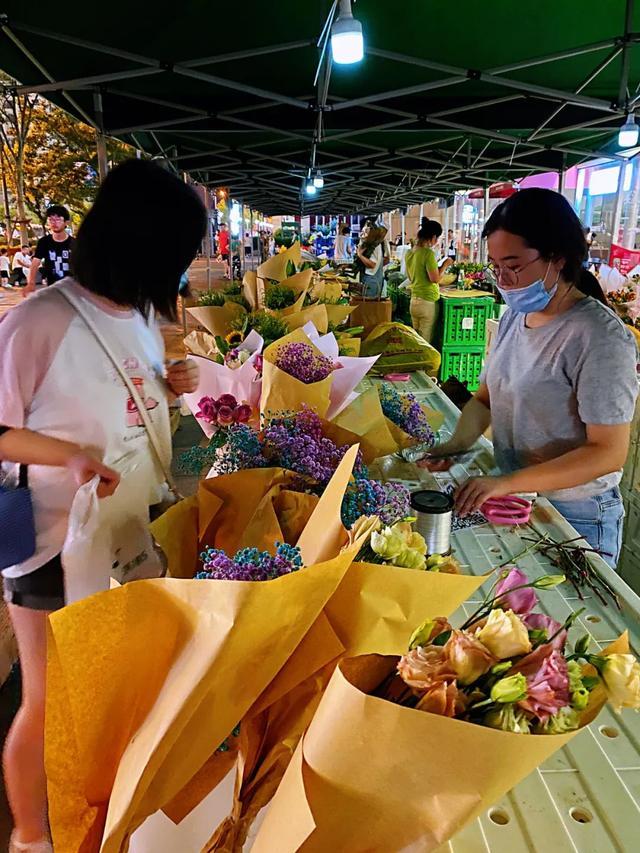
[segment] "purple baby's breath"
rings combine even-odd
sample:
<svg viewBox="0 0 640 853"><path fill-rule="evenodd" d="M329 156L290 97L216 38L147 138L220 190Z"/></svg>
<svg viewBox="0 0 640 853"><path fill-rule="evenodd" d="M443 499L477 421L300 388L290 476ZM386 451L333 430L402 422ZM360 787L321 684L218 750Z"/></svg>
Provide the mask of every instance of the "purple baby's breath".
<svg viewBox="0 0 640 853"><path fill-rule="evenodd" d="M278 348L274 364L281 370L304 383L309 384L321 381L327 378L334 369L334 364L330 359L319 353L309 344L301 342L284 344Z"/></svg>

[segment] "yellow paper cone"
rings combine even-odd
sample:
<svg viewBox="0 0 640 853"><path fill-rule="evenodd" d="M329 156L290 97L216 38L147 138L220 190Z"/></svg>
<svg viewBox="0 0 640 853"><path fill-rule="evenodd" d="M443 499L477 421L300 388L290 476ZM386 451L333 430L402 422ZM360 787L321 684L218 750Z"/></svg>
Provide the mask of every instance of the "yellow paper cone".
<svg viewBox="0 0 640 853"><path fill-rule="evenodd" d="M219 355L216 345L214 336L206 332L194 330L185 337L183 342L188 352L194 355L213 360Z"/></svg>
<svg viewBox="0 0 640 853"><path fill-rule="evenodd" d="M353 553L341 553L333 559L268 582L246 582L166 579L139 582L101 593L55 613L51 618L50 673L47 689L46 763L50 787L50 815L55 847L68 853L122 853L131 834L148 816L172 802L211 757L211 745L221 743L271 683L311 629L351 562ZM328 535L337 554L336 517L356 455L355 447L341 462L305 528L303 555L328 552L323 540ZM258 646L269 654L256 653ZM102 836L101 847L93 842Z"/></svg>
<svg viewBox="0 0 640 853"><path fill-rule="evenodd" d="M250 306L251 311L254 311L258 310L259 304L258 292L259 286L256 271L248 270L244 273L243 280L243 294L245 298Z"/></svg>
<svg viewBox="0 0 640 853"><path fill-rule="evenodd" d="M397 666L397 658L368 655L345 660L337 667L309 729L301 741L252 848L252 853L324 853L328 850L347 850L351 853L385 853L418 845L421 852L434 850L489 807L577 734L531 735L510 733L404 707L369 695ZM595 688L581 724L591 723L604 703L604 691ZM606 653L625 652L629 645L624 634Z"/></svg>
<svg viewBox="0 0 640 853"><path fill-rule="evenodd" d="M359 442L365 462L369 463L375 459L396 452L400 446L383 414L378 393L376 388L371 388L359 395L331 422L326 424L326 435L339 444Z"/></svg>
<svg viewBox="0 0 640 853"><path fill-rule="evenodd" d="M297 241L287 250L269 258L257 267L257 276L264 280L274 280L280 282L287 278L287 268L290 261L297 267L300 263L301 259L301 250L300 243Z"/></svg>
<svg viewBox="0 0 640 853"><path fill-rule="evenodd" d="M389 431L400 449L404 449L420 442L419 440L407 433L389 419L385 418ZM425 414L429 424L434 433L437 433L444 423L444 414L421 404L421 408Z"/></svg>
<svg viewBox="0 0 640 853"><path fill-rule="evenodd" d="M296 300L294 304L286 308L280 310L272 312L278 316L285 318L295 314L301 311L303 306L306 293L306 291L303 291Z"/></svg>
<svg viewBox="0 0 640 853"><path fill-rule="evenodd" d="M328 322L327 306L322 304L314 304L292 315L287 316L285 319L290 330L293 331L304 326L307 322L312 322L320 334L326 334L328 327Z"/></svg>
<svg viewBox="0 0 640 853"><path fill-rule="evenodd" d="M329 279L317 276L314 282L311 293L313 299L326 299L332 301L339 299L342 295L343 283L335 279Z"/></svg>
<svg viewBox="0 0 640 853"><path fill-rule="evenodd" d="M348 317L354 310L354 306L335 304L324 304L327 313L328 321L336 326L338 326L345 322Z"/></svg>
<svg viewBox="0 0 640 853"><path fill-rule="evenodd" d="M361 339L359 338L348 335L342 335L338 333L337 338L341 354L350 357L359 357L361 348Z"/></svg>
<svg viewBox="0 0 640 853"><path fill-rule="evenodd" d="M288 277L281 281L282 286L289 288L298 294L306 293L310 287L313 276L313 270L309 268L305 270Z"/></svg>
<svg viewBox="0 0 640 853"><path fill-rule="evenodd" d="M305 384L276 367L275 361L279 347L289 343L307 343L320 355L319 351L309 340L305 333L301 329L290 333L267 347L264 352L262 391L260 405L261 414L266 417L273 416L288 412L297 412L305 403L322 417L327 413L330 403L331 375L320 382Z"/></svg>
<svg viewBox="0 0 640 853"><path fill-rule="evenodd" d="M241 304L233 302L227 302L222 306L212 306L189 308L187 310L199 324L203 326L213 335L217 335L223 337L230 331L232 320L247 313Z"/></svg>

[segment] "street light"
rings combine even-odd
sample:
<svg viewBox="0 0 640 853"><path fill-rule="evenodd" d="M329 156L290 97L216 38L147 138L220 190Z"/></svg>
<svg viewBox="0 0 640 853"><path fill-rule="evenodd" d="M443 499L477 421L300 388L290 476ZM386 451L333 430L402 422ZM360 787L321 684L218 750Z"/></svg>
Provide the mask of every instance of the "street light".
<svg viewBox="0 0 640 853"><path fill-rule="evenodd" d="M626 119L625 123L620 128L618 136L618 144L620 148L629 148L633 147L637 144L639 136L639 128L635 121L635 118L633 114L629 114Z"/></svg>
<svg viewBox="0 0 640 853"><path fill-rule="evenodd" d="M353 17L351 6L351 0L340 0L340 9L339 14L331 29L331 44L333 61L339 64L352 64L363 60L364 47L362 27L361 23Z"/></svg>
<svg viewBox="0 0 640 853"><path fill-rule="evenodd" d="M305 184L305 191L307 195L312 196L316 195L317 189L312 180L307 180Z"/></svg>
<svg viewBox="0 0 640 853"><path fill-rule="evenodd" d="M318 189L322 189L324 186L324 178L322 174L320 169L317 169L315 173L313 178L313 182L314 186Z"/></svg>

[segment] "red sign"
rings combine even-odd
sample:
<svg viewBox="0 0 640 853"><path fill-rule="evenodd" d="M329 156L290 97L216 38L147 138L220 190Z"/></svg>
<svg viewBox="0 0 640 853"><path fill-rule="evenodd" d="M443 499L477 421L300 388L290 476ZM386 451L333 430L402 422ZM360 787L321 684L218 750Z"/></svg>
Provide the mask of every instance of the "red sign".
<svg viewBox="0 0 640 853"><path fill-rule="evenodd" d="M626 275L640 263L640 251L631 250L612 243L610 253L610 266L618 269L622 275Z"/></svg>

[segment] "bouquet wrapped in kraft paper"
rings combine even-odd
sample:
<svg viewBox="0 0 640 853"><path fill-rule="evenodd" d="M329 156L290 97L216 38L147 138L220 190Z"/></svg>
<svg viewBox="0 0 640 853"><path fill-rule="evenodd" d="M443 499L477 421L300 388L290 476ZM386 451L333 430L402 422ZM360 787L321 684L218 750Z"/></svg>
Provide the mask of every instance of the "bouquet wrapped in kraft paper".
<svg viewBox="0 0 640 853"><path fill-rule="evenodd" d="M389 430L400 450L419 444L432 447L435 443L437 433L444 423L444 415L420 402L411 393L400 394L391 383L382 383L377 386L377 392L382 412Z"/></svg>
<svg viewBox="0 0 640 853"><path fill-rule="evenodd" d="M311 297L315 300L321 300L336 301L342 297L343 289L343 282L335 278L326 278L317 274L314 278L311 290Z"/></svg>
<svg viewBox="0 0 640 853"><path fill-rule="evenodd" d="M422 558L423 568L414 570L388 564L357 562L366 548L372 532L379 528L378 520L362 518L349 533L350 540L359 542L361 550L326 606L323 614L336 641L336 656L364 654L376 649L389 654L399 653L407 648L415 625L419 620L435 618L441 613L451 614L485 582L487 576L467 576L426 570L426 556ZM318 669L305 682L297 683L270 704L262 702L243 719L239 741L233 811L216 830L204 851L241 851L252 823L261 809L271 800L299 740L310 721L338 661L318 661ZM280 674L287 672L288 663Z"/></svg>
<svg viewBox="0 0 640 853"><path fill-rule="evenodd" d="M298 240L291 247L269 258L257 267L257 277L263 281L270 280L281 282L289 277L289 273L293 268L293 275L301 262L301 247Z"/></svg>
<svg viewBox="0 0 640 853"><path fill-rule="evenodd" d="M436 376L441 362L441 355L437 350L425 341L413 328L397 322L385 322L376 326L363 341L361 350L364 355L378 355L379 359L376 368L376 373L385 374L395 372L401 372L423 370L430 376Z"/></svg>
<svg viewBox="0 0 640 853"><path fill-rule="evenodd" d="M291 331L304 327L307 323L312 323L320 333L325 334L328 330L329 319L326 305L315 303L294 313L290 314L284 318L288 326Z"/></svg>
<svg viewBox="0 0 640 853"><path fill-rule="evenodd" d="M348 569L354 553L340 551L345 539L340 519L341 502L358 452L353 447L344 457L298 539L300 558L298 569L272 580L214 580L208 579L142 581L90 597L56 613L50 620L46 729L46 761L49 790L49 814L55 848L70 853L125 852L131 835L150 814L175 802L262 695L277 697L290 684L301 684L316 671L319 661L333 658L338 644L326 623L316 626L325 604ZM297 672L288 667L284 686L278 688L277 676L312 629L317 647L310 664L299 654ZM185 549L193 551L194 543L185 542Z"/></svg>
<svg viewBox="0 0 640 853"><path fill-rule="evenodd" d="M203 359L208 359L214 361L218 359L219 354L216 342L215 336L207 332L203 332L198 330L193 330L184 338L183 342L186 349L190 355L197 356Z"/></svg>
<svg viewBox="0 0 640 853"><path fill-rule="evenodd" d="M398 658L366 654L339 663L311 724L297 748L251 851L255 853L325 853L328 849L356 853L385 853L407 849L435 851L579 733L579 729L562 734L524 734L489 728L399 705L373 694L395 672ZM594 720L607 698L603 689L596 687L580 720L580 729ZM624 636L605 652L625 654L629 646Z"/></svg>
<svg viewBox="0 0 640 853"><path fill-rule="evenodd" d="M260 409L263 416L272 417L282 413L299 411L304 404L314 410L318 415L330 419L340 412L355 396L354 389L374 363L375 359L340 357L338 344L333 334L321 335L313 324L306 324L304 328L298 329L267 347L264 353L262 390Z"/></svg>
<svg viewBox="0 0 640 853"><path fill-rule="evenodd" d="M309 268L286 278L281 281L281 285L294 291L297 295L306 294L310 289L313 277L313 270Z"/></svg>
<svg viewBox="0 0 640 853"><path fill-rule="evenodd" d="M265 285L263 280L258 278L256 271L247 270L244 274L242 283L243 295L249 305L252 312L260 310L264 307L264 293Z"/></svg>
<svg viewBox="0 0 640 853"><path fill-rule="evenodd" d="M188 308L187 310L195 320L209 332L215 336L225 337L230 330L232 321L240 316L246 315L247 312L243 306L235 302L227 302L221 306L201 306Z"/></svg>

